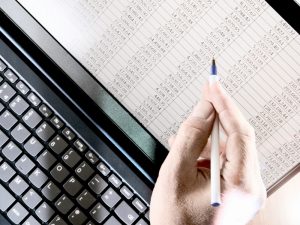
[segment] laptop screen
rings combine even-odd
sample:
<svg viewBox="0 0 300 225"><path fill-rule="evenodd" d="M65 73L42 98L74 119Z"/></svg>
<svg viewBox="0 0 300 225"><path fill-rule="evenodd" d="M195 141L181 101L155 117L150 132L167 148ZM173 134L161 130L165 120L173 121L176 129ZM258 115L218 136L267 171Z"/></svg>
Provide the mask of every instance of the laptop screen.
<svg viewBox="0 0 300 225"><path fill-rule="evenodd" d="M180 124L189 114L201 95L201 88L209 75L209 68L212 57L216 58L219 67L221 82L228 93L232 95L246 117L255 128L261 165L264 170L263 177L268 188L277 180L268 180L266 163L272 156L272 149L278 148L285 143L293 140L294 134L299 127L294 127L299 117L288 117L286 123L275 127L271 111L266 111L275 100L288 88L292 88L298 77L299 66L295 59L300 58L300 36L265 0L232 0L228 1L210 0L201 1L189 0L182 1L166 0L126 0L122 1L110 0L101 1L93 0L43 0L18 0L21 5L72 55L107 89L125 106L127 110L168 149L167 139L175 134ZM284 131L286 136L280 134ZM265 84L264 89L260 84Z"/></svg>

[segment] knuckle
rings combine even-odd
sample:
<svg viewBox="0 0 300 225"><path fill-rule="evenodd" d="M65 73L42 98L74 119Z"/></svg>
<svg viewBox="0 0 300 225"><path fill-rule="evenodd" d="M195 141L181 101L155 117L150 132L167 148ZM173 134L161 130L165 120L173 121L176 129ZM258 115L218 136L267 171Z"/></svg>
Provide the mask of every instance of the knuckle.
<svg viewBox="0 0 300 225"><path fill-rule="evenodd" d="M236 128L233 134L237 135L243 140L254 140L255 138L255 130L250 124L248 121L244 121L243 123L236 124L235 127Z"/></svg>
<svg viewBox="0 0 300 225"><path fill-rule="evenodd" d="M205 119L199 118L189 118L182 123L180 127L181 133L186 134L192 134L196 132L199 133L203 133L208 129L205 129L207 122Z"/></svg>

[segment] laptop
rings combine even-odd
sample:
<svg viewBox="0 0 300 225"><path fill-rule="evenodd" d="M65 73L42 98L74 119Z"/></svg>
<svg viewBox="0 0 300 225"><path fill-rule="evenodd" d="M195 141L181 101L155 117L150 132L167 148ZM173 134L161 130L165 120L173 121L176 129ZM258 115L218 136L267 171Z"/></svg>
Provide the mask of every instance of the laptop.
<svg viewBox="0 0 300 225"><path fill-rule="evenodd" d="M0 163L0 199L1 225L13 224L36 225L40 224L63 225L67 224L82 225L104 224L109 225L129 224L142 225L149 224L149 207L151 195L159 169L168 152L166 143L151 129L146 128L147 121L143 120L139 113L132 112L128 105L121 103L122 97L112 82L107 82L98 76L98 71L104 64L99 63L100 59L96 59L87 54L88 59L80 58L80 51L97 49L97 43L92 43L88 46L80 45L73 33L61 32L67 42L61 43L55 25L66 22L53 15L53 23L47 23L47 18L38 13L42 17L36 17L36 10L42 9L47 10L47 6L35 8L30 1L0 0ZM93 19L114 1L52 1L57 3L57 13L62 10L59 4L75 4L80 12L89 12L85 16ZM268 1L298 32L300 26L292 19L297 17L297 5L291 1ZM85 24L79 24L83 14L70 24L77 33ZM158 7L162 1L148 1ZM31 1L39 4L47 4L42 1ZM106 14L114 19L112 11ZM168 137L170 133L165 133L161 137ZM65 14L70 13L65 6ZM92 34L79 34L85 37Z"/></svg>
<svg viewBox="0 0 300 225"><path fill-rule="evenodd" d="M1 148L0 167L0 208L2 216L0 224L24 224L28 225L47 224L57 225L72 224L149 224L149 205L151 193L158 170L167 153L165 148L76 60L16 1L1 1L0 44L0 68L1 72L0 97L1 118L0 139ZM43 48L33 41L37 37L44 44ZM58 67L57 62L64 63Z"/></svg>

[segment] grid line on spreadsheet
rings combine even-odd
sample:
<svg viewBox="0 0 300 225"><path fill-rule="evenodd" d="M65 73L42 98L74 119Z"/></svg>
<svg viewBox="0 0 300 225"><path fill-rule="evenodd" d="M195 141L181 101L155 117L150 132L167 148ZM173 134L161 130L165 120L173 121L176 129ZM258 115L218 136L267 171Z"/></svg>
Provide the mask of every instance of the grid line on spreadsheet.
<svg viewBox="0 0 300 225"><path fill-rule="evenodd" d="M160 58L161 59L156 62L156 63L152 65L152 68L146 73L148 74L152 71L155 66L161 62L170 52L170 51L174 49L174 47L170 49L166 51L165 55ZM180 44L179 42L183 39L185 35L187 35L190 30L194 28L193 27L192 25L186 32L185 30L185 34L179 39L175 41L173 46L174 46L179 43ZM145 76L137 83L136 83L135 87L139 85L138 84L142 82L147 76ZM125 95L123 99L127 97L132 92L128 92L126 96ZM205 10L207 11L202 15L205 16L209 11L210 10ZM210 9L212 8L211 6ZM171 61L170 63L172 63ZM175 64L174 66L176 66Z"/></svg>
<svg viewBox="0 0 300 225"><path fill-rule="evenodd" d="M255 22L257 20L255 20L248 25L242 30L245 30ZM225 51L229 48L230 48L230 45L227 46L227 47L222 50L219 54L220 56L221 54L221 53ZM236 37L236 38L232 40L232 43L237 39L241 37L239 36ZM208 68L202 68L204 69L200 72L198 73L200 74ZM154 120L163 112L161 112L152 120ZM172 102L175 101L176 98L175 97L173 101L171 101L170 105ZM184 91L182 91L176 96L178 96ZM193 83L193 79L190 83L190 84ZM266 10L265 8L264 12ZM196 77L195 79L197 79Z"/></svg>
<svg viewBox="0 0 300 225"><path fill-rule="evenodd" d="M115 57L114 56L118 54L120 50L121 52L122 48L123 47L124 47L129 40L130 42L130 35L128 38L127 36L127 40L123 43L123 45L118 47L120 48L110 57L111 59ZM153 13L148 15L148 16L142 24L139 24L139 27L140 27L148 21L151 16L152 15L156 12L158 11L159 7L157 7L157 9L153 11ZM137 30L131 34L131 37L133 37L138 31L139 33L139 29L138 27ZM110 62L108 59L103 66L102 68L104 69L109 62L110 64Z"/></svg>
<svg viewBox="0 0 300 225"><path fill-rule="evenodd" d="M229 45L226 49L224 49L224 51L228 49L227 48L229 48ZM236 39L239 38L238 36ZM251 25L250 23L249 27ZM206 68L202 69L205 70L205 69ZM246 27L245 29L247 29ZM219 54L221 54L220 52Z"/></svg>

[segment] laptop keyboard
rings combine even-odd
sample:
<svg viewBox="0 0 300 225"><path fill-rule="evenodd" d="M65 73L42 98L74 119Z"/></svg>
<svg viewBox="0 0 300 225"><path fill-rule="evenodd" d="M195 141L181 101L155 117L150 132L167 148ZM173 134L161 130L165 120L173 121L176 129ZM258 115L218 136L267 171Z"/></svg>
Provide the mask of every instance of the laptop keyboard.
<svg viewBox="0 0 300 225"><path fill-rule="evenodd" d="M139 198L135 191L94 151L77 134L55 111L52 107L48 104L30 87L25 80L14 72L13 68L8 68L1 55L0 60L0 197L0 210L13 224L32 225L46 224L57 225L84 225L103 224L108 225L131 224L142 225L149 224L149 209L147 204Z"/></svg>

